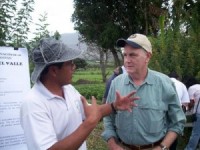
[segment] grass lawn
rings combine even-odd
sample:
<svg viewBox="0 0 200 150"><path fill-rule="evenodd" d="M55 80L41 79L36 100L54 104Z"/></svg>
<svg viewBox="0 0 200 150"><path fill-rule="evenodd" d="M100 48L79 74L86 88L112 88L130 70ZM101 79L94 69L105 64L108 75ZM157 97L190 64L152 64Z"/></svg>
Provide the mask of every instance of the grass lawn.
<svg viewBox="0 0 200 150"><path fill-rule="evenodd" d="M107 150L106 142L102 139L101 134L103 130L103 122L101 121L93 131L90 135L87 140L87 144L88 150Z"/></svg>

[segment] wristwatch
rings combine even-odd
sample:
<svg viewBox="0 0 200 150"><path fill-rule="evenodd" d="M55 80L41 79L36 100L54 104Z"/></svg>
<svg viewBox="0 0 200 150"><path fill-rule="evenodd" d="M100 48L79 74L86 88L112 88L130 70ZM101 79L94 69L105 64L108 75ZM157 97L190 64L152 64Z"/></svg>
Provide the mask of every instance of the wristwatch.
<svg viewBox="0 0 200 150"><path fill-rule="evenodd" d="M162 144L158 145L161 147L161 150L170 150L167 148L168 147Z"/></svg>

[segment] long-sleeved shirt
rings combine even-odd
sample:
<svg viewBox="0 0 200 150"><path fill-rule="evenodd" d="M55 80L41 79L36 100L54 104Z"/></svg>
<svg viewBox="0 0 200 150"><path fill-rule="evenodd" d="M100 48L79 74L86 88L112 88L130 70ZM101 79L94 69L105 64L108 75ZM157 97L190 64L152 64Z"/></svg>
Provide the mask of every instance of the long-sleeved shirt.
<svg viewBox="0 0 200 150"><path fill-rule="evenodd" d="M138 106L133 108L131 113L126 111L118 111L117 114L112 114L104 118L104 124L105 130L102 134L103 138L107 141L109 138L114 137L121 140L126 144L143 145L153 143L159 140L165 136L168 131L173 131L179 134L182 134L184 126L186 119L179 102L178 96L175 90L175 86L169 77L161 73L148 69L148 73L146 78L142 85L138 86L134 84L132 80L128 74L123 74L115 78L112 82L110 90L108 95L107 102L110 103L115 99L115 92L119 91L121 95L126 95L132 91L136 89L136 96L140 97L140 99L135 101Z"/></svg>

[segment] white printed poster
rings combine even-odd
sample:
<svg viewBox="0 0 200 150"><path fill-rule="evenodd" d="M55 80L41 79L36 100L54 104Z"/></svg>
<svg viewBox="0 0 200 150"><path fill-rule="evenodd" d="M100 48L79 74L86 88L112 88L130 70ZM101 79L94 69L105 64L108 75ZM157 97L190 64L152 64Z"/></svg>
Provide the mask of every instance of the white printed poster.
<svg viewBox="0 0 200 150"><path fill-rule="evenodd" d="M26 147L23 131L20 124L20 108L24 94L30 89L30 80L29 71L28 54L27 49L23 48L19 48L15 51L13 47L0 47L0 150L27 150L27 145Z"/></svg>

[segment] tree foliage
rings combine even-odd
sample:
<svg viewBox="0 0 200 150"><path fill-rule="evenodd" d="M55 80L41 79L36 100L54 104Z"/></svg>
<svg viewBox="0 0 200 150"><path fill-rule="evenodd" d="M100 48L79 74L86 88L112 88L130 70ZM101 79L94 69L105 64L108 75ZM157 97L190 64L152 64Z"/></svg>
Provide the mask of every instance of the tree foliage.
<svg viewBox="0 0 200 150"><path fill-rule="evenodd" d="M158 29L158 20L160 15L167 15L167 5L164 9L163 4L168 5L166 0L161 1L159 0L151 0L135 1L129 0L123 1L119 0L111 1L101 1L91 0L87 1L83 0L74 0L75 11L72 17L72 19L75 24L75 29L79 31L86 39L96 43L102 45L102 47L107 48L113 47L114 43L110 41L115 40L119 38L119 36L126 37L131 34L134 33L152 34L153 33L157 34ZM102 37L104 42L106 38L111 40L107 43L112 43L107 45L102 43ZM111 33L109 32L112 31L112 33L105 36L100 36L105 34L105 32ZM111 35L116 34L113 36Z"/></svg>
<svg viewBox="0 0 200 150"><path fill-rule="evenodd" d="M59 40L61 37L60 33L57 31L56 31L53 36L55 39Z"/></svg>
<svg viewBox="0 0 200 150"><path fill-rule="evenodd" d="M200 2L188 1L180 1L176 1L173 6L172 14L174 14L172 18L172 25L169 27L163 26L161 20L160 23L161 31L156 38L152 38L153 46L154 47L153 51L153 55L154 55L150 64L151 68L156 68L156 70L163 72L167 74L172 71L175 71L184 79L189 76L200 78L199 74L200 66L200 43L199 45L200 39L199 35L200 27L200 20L199 16L200 10ZM164 18L159 18L162 19Z"/></svg>
<svg viewBox="0 0 200 150"><path fill-rule="evenodd" d="M0 12L0 44L1 46L6 44L6 42L8 39L8 33L11 27L11 24L8 23L11 22L11 19L14 15L15 10L16 12L16 0L2 0L0 4L0 9L1 7Z"/></svg>
<svg viewBox="0 0 200 150"><path fill-rule="evenodd" d="M32 50L33 49L38 46L39 42L42 38L47 38L52 37L58 40L59 38L60 40L60 35L58 31L56 31L51 37L50 33L47 28L48 28L49 24L47 22L47 13L43 13L45 14L40 14L40 16L37 23L35 23L36 27L36 31L33 34L34 37L29 41L31 42L28 42L26 46L28 48L30 55ZM34 67L34 65L31 61L30 64L30 69L31 73Z"/></svg>
<svg viewBox="0 0 200 150"><path fill-rule="evenodd" d="M34 0L21 0L21 6L17 0L1 0L0 7L1 5L0 16L0 23L1 27L0 32L0 45L9 45L18 47L23 46L25 46L27 37L30 30L29 28L29 24L30 24L32 19L30 14L32 13L34 9L33 8Z"/></svg>
<svg viewBox="0 0 200 150"><path fill-rule="evenodd" d="M88 65L86 61L85 60L81 58L78 58L74 60L75 66L76 64L76 69L86 69L87 65Z"/></svg>
<svg viewBox="0 0 200 150"><path fill-rule="evenodd" d="M75 6L75 11L72 17L75 24L75 29L78 30L85 40L95 43L99 46L116 53L115 44L116 40L121 37L126 38L133 33L140 33L148 35L151 40L153 47L153 56L149 67L167 74L171 71L175 71L183 77L190 76L198 76L200 73L199 69L200 63L200 15L200 1L188 0L178 0L174 1L162 0L164 1L156 0L150 0L134 1L128 0L124 1L118 0L113 1L79 0L74 0Z"/></svg>
<svg viewBox="0 0 200 150"><path fill-rule="evenodd" d="M90 1L82 0L74 0L74 4L75 8L74 14L72 15L72 19L75 24L75 29L78 30L85 40L94 43L103 48L111 51L114 57L116 65L120 65L119 59L117 54L118 52L115 47L115 43L118 38L122 37L127 38L130 34L135 33L152 34L156 34L158 30L158 24L156 23L158 20L160 15L167 12L163 9L161 7L164 1L156 0L150 0L136 1L128 0L124 1L118 0L107 1L103 0L104 1L88 0Z"/></svg>
<svg viewBox="0 0 200 150"><path fill-rule="evenodd" d="M42 14L44 15L40 14L39 20L38 18L38 23L35 23L36 27L36 31L33 34L34 36L30 42L29 41L28 48L31 49L32 49L37 46L37 45L41 38L45 38L50 37L50 34L47 28L50 25L47 22L47 13Z"/></svg>

